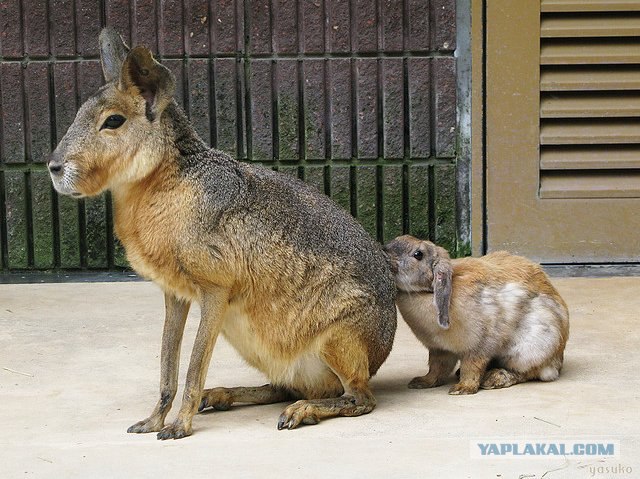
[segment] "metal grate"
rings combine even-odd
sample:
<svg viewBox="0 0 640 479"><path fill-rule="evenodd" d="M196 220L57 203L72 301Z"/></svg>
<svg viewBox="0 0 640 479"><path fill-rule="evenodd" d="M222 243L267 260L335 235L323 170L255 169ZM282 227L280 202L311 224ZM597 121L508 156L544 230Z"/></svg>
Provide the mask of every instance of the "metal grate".
<svg viewBox="0 0 640 479"><path fill-rule="evenodd" d="M301 178L329 195L355 216L375 238L384 241L405 232L433 239L449 248L455 247L455 154L456 148L455 3L445 0L394 0L206 1L190 2L101 0L66 2L4 1L0 14L0 247L2 270L115 269L127 267L123 251L112 235L111 201L108 195L79 201L57 196L50 185L44 162L73 120L77 107L102 84L96 37L105 23L118 29L130 45L144 44L177 76L177 98L205 140L243 160L260 163Z"/></svg>
<svg viewBox="0 0 640 479"><path fill-rule="evenodd" d="M640 45L640 0L608 1L542 0L541 4L540 109L540 197L545 198L623 198L640 197L640 57L638 53Z"/></svg>

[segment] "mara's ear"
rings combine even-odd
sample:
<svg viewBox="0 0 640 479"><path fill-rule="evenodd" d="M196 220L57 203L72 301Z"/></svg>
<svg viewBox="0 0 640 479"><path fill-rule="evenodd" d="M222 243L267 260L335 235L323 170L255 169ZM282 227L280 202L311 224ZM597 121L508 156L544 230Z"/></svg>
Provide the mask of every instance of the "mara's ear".
<svg viewBox="0 0 640 479"><path fill-rule="evenodd" d="M436 247L436 253L433 265L433 278L434 304L436 308L438 316L438 323L444 329L448 329L450 324L449 312L452 287L453 266L448 253L442 247Z"/></svg>
<svg viewBox="0 0 640 479"><path fill-rule="evenodd" d="M122 66L120 85L123 90L135 89L146 100L146 115L149 121L154 121L172 100L175 89L175 79L169 69L157 62L147 48L139 46L132 49L126 57Z"/></svg>
<svg viewBox="0 0 640 479"><path fill-rule="evenodd" d="M99 36L99 45L101 62L104 76L107 83L119 78L123 63L129 51L129 49L120 36L114 29L106 26L101 32Z"/></svg>

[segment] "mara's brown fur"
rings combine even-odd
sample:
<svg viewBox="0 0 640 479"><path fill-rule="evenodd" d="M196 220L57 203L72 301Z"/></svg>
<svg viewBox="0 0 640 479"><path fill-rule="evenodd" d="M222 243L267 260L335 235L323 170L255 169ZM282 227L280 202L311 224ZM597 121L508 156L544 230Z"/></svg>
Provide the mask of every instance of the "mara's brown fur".
<svg viewBox="0 0 640 479"><path fill-rule="evenodd" d="M429 371L427 375L414 378L408 385L413 388L433 387L446 383L456 363L460 360L460 382L451 388L450 394L474 394L480 387L488 389L500 388L534 379L549 381L557 379L562 366L564 350L569 334L569 316L567 306L540 266L525 258L502 251L489 254L483 257L451 260L446 250L429 242L406 235L397 238L385 246L395 273L398 290L398 308L415 334L429 350Z"/></svg>
<svg viewBox="0 0 640 479"><path fill-rule="evenodd" d="M239 162L203 143L173 99L174 80L169 70L154 60L148 49L139 46L129 51L115 31L106 28L100 35L101 59L107 84L81 106L76 119L50 158L49 167L54 186L60 193L78 197L96 195L108 189L113 192L116 232L126 249L129 262L137 272L159 284L165 293L166 313L162 344L160 398L150 416L128 428L131 433L158 431L159 439L178 438L192 433L192 417L199 408L226 409L236 402L266 403L301 399L284 410L277 425L281 428L315 423L323 417L360 415L371 411L376 404L367 384L391 351L396 325L394 281L381 247L347 214L326 197L291 177ZM209 361L218 333L222 333L241 355L270 379L271 384L259 388L203 389ZM179 350L190 302L199 301L202 313L190 363L181 409L173 424L163 424L177 390Z"/></svg>

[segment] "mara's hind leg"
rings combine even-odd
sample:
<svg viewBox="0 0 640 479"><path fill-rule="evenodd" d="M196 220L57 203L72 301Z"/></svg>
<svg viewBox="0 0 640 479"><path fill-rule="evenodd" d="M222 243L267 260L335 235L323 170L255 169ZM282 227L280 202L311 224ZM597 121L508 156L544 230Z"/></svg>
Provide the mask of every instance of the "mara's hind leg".
<svg viewBox="0 0 640 479"><path fill-rule="evenodd" d="M331 334L321 348L321 357L327 365L339 379L344 392L341 396L318 399L307 399L301 400L287 407L281 415L278 422L278 429L292 429L301 424L317 424L321 419L339 416L357 416L369 413L374 409L376 402L368 386L369 376L369 361L366 347L360 338L347 329L342 329Z"/></svg>
<svg viewBox="0 0 640 479"><path fill-rule="evenodd" d="M204 390L199 408L199 411L209 408L222 411L227 410L234 404L238 403L259 404L263 405L286 401L294 399L294 395L286 389L267 384L259 387L239 387L227 388L221 387Z"/></svg>

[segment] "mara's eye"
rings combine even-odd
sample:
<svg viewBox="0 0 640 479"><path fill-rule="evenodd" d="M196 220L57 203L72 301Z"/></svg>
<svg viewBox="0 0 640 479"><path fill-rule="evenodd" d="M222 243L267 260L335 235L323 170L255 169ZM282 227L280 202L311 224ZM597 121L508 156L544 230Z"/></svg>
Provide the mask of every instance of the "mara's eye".
<svg viewBox="0 0 640 479"><path fill-rule="evenodd" d="M100 130L105 129L116 129L120 127L126 120L126 118L120 115L110 115L104 122L100 129Z"/></svg>
<svg viewBox="0 0 640 479"><path fill-rule="evenodd" d="M423 259L423 252L419 250L418 250L414 252L413 255L414 258L419 261Z"/></svg>

